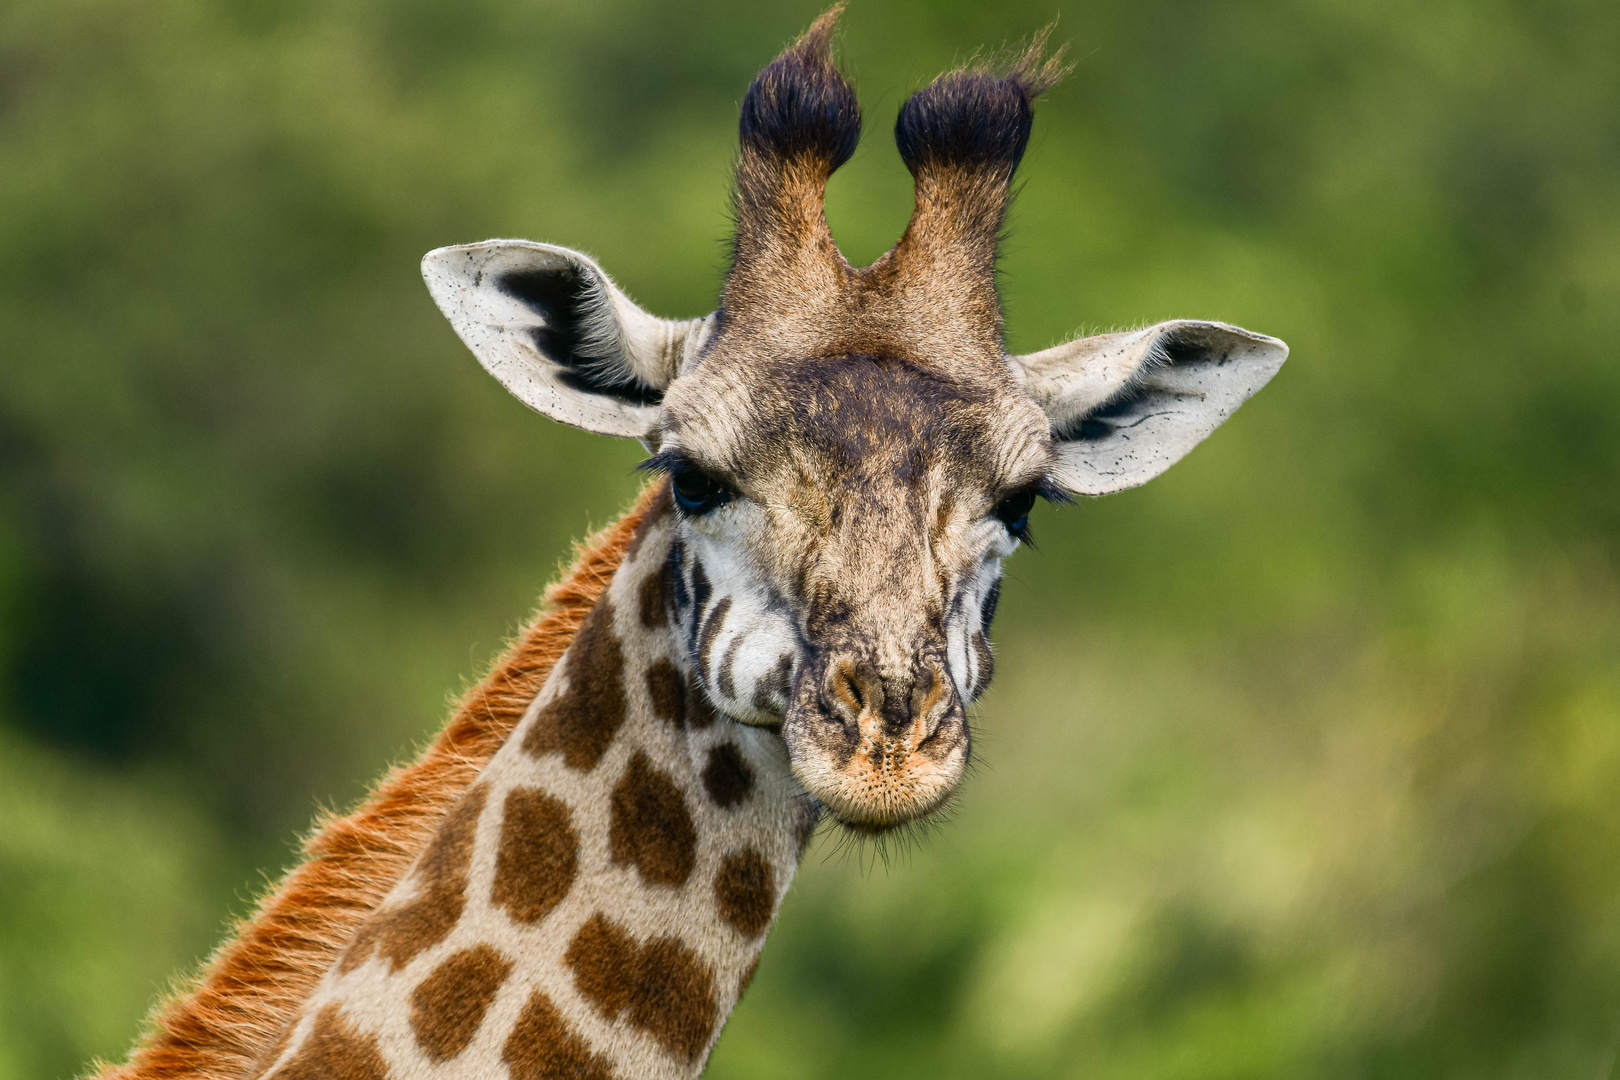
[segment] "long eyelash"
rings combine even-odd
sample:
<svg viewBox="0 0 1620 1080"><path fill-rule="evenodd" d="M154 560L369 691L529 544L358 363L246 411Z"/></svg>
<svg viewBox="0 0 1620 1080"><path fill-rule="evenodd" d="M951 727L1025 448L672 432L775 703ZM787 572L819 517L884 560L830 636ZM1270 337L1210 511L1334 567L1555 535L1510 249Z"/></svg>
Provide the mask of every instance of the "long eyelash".
<svg viewBox="0 0 1620 1080"><path fill-rule="evenodd" d="M1072 495L1061 487L1048 476L1042 476L1037 483L1035 488L1037 496L1054 505L1058 506L1072 504L1076 501Z"/></svg>
<svg viewBox="0 0 1620 1080"><path fill-rule="evenodd" d="M661 474L667 476L671 476L675 470L687 464L683 456L672 450L663 450L648 457L636 465L633 471Z"/></svg>
<svg viewBox="0 0 1620 1080"><path fill-rule="evenodd" d="M646 458L635 466L634 472L661 477L665 483L672 484L675 476L680 470L691 467L688 461L680 454L671 450L662 450ZM671 509L678 518L684 520L689 519L689 515L678 499L671 498Z"/></svg>

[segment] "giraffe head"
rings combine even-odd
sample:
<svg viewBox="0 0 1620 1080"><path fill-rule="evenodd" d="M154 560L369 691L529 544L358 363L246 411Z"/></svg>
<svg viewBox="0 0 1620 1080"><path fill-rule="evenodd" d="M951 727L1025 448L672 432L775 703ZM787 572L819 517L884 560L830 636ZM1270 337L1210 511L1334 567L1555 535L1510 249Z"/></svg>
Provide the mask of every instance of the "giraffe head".
<svg viewBox="0 0 1620 1080"><path fill-rule="evenodd" d="M966 706L989 685L992 665L987 632L996 607L1002 563L1021 543L1034 499L1106 494L1144 483L1176 462L1273 376L1288 353L1282 342L1220 323L1183 321L1072 341L1032 355L1006 354L993 271L1012 177L1029 139L1033 100L1062 74L1059 58L1042 59L1041 40L1007 70L967 69L944 74L903 104L894 132L915 183L914 215L899 242L871 267L853 268L837 250L822 214L826 180L854 151L862 126L855 94L830 57L835 8L757 76L742 102L733 263L714 314L686 321L660 320L637 307L588 256L550 245L508 240L435 250L423 262L431 293L482 364L530 408L589 431L638 438L653 452L646 466L667 475L680 524L665 577L682 662L717 710L742 723L779 729L796 778L843 824L877 832L930 813L951 797L970 755Z"/></svg>

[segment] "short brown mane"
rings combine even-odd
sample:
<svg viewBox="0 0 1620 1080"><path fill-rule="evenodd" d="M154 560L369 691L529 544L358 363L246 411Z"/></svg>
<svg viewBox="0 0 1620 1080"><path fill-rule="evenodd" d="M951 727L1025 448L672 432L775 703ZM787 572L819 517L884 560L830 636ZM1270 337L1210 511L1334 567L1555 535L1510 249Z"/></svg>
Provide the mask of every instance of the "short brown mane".
<svg viewBox="0 0 1620 1080"><path fill-rule="evenodd" d="M98 1080L221 1080L244 1077L285 1028L359 926L416 860L454 800L467 789L515 726L624 559L635 532L651 508L660 484L649 485L625 515L581 546L571 570L546 590L541 609L479 684L465 695L448 723L419 760L386 776L355 812L322 822L304 845L305 861L290 870L203 968L188 990L159 1008L150 1031L125 1065L101 1068Z"/></svg>

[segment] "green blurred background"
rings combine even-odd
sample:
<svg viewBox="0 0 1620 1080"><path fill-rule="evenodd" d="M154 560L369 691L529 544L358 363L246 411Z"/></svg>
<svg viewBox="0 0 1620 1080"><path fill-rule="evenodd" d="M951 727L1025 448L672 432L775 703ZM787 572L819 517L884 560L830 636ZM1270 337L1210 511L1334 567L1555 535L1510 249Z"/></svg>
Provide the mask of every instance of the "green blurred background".
<svg viewBox="0 0 1620 1080"><path fill-rule="evenodd" d="M910 186L888 131L906 93L979 47L1015 42L1059 14L1078 68L1042 105L1002 263L1011 349L1031 351L1083 330L1181 316L1225 319L1288 339L1294 356L1277 381L1184 463L1143 490L1036 515L1038 549L1013 560L997 631L1000 679L978 710L980 759L953 820L912 851L814 849L710 1070L715 1077L1608 1077L1620 1027L1620 11L1614 0L1246 0L1240 3L856 0L841 49L862 93L869 136L828 193L833 231L855 262L879 255L905 224ZM441 723L447 703L519 623L574 537L611 519L633 494L638 450L530 415L480 371L431 304L415 268L428 248L500 235L588 249L648 308L675 317L709 311L722 273L737 102L753 73L820 10L809 2L598 0L7 0L0 4L0 1080L69 1077L94 1056L121 1057L155 995L200 959L290 853L316 805L344 806Z"/></svg>

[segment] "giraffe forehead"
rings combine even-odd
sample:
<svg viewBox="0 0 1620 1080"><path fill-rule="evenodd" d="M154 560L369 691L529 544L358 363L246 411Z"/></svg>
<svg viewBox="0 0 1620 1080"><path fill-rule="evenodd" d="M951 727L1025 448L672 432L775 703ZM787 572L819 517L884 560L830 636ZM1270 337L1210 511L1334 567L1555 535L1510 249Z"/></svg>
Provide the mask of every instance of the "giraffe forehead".
<svg viewBox="0 0 1620 1080"><path fill-rule="evenodd" d="M947 480L988 490L1033 479L1047 466L1051 452L1047 420L1034 403L1013 387L1005 372L976 377L949 374L926 365L885 355L848 354L788 360L769 358L743 363L731 356L706 361L674 383L666 398L665 428L686 452L748 483L782 489L885 485L922 492Z"/></svg>

